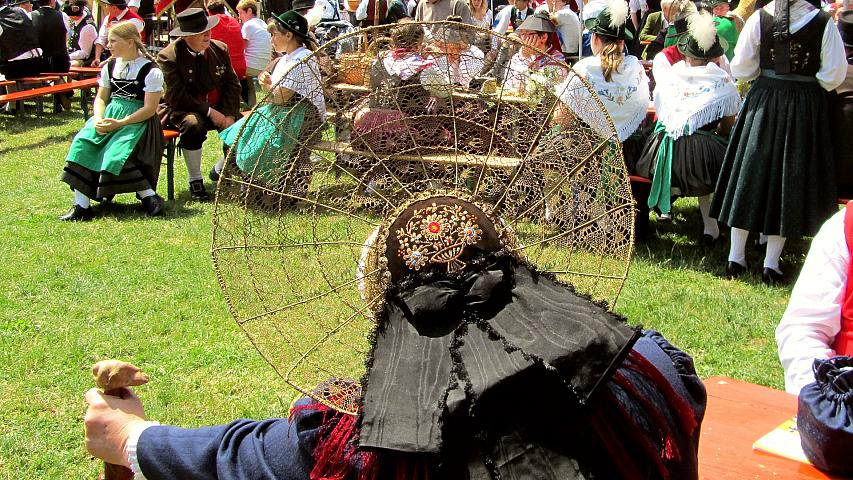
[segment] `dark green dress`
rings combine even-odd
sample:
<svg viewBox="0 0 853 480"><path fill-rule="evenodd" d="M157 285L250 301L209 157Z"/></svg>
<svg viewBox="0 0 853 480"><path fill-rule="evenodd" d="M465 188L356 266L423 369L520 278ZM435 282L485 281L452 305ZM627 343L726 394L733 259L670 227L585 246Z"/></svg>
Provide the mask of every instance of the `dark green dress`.
<svg viewBox="0 0 853 480"><path fill-rule="evenodd" d="M773 36L773 16L761 10L761 28L760 65L762 73L752 85L731 134L712 206L711 216L732 227L749 231L794 238L814 235L824 221L837 211L836 200L835 168L828 126L827 93L814 78L820 67L822 37L829 15L822 11L806 25L791 36L791 74L776 74L772 57Z"/></svg>

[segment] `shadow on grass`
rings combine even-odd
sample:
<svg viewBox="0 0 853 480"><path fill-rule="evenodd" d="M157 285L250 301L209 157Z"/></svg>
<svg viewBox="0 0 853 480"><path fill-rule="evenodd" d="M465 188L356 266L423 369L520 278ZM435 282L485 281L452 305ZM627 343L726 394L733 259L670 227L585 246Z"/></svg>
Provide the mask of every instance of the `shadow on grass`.
<svg viewBox="0 0 853 480"><path fill-rule="evenodd" d="M0 147L0 156L17 152L23 152L48 146L59 143L63 143L69 145L73 137L74 136L62 135L51 135L33 144L19 145L8 148L4 148ZM2 124L0 124L0 130L2 130Z"/></svg>
<svg viewBox="0 0 853 480"><path fill-rule="evenodd" d="M141 202L132 200L133 194L123 194L124 199L120 202L113 201L94 204L94 212L96 217L107 217L119 221L132 221L149 218L147 215ZM166 201L164 209L160 216L153 218L153 220L165 220L187 218L202 214L204 214L204 209L195 202L188 204L190 200L188 191L185 194L177 196L174 201Z"/></svg>
<svg viewBox="0 0 853 480"><path fill-rule="evenodd" d="M23 114L14 116L4 114L0 115L0 129L6 134L16 134L30 132L33 128L54 127L67 125L69 120L79 120L81 129L84 123L83 120L82 112L79 108L57 113L52 112L50 108L46 107L43 114L38 114L35 108L28 105Z"/></svg>
<svg viewBox="0 0 853 480"><path fill-rule="evenodd" d="M729 228L720 224L721 237L710 246L700 245L700 238L703 232L703 223L695 201L690 199L682 199L673 207L672 222L656 222L654 214L650 214L649 231L645 239L636 241L635 250L635 258L670 269L684 269L707 273L725 279L725 266L728 258L729 246ZM787 240L781 259L781 267L785 274L785 282L779 286L788 289L793 285L801 269L811 241L810 237L806 239ZM764 255L764 249L755 245L758 238L758 234L751 234L746 247L747 262L749 266L749 272L737 280L752 284L762 284L761 273Z"/></svg>

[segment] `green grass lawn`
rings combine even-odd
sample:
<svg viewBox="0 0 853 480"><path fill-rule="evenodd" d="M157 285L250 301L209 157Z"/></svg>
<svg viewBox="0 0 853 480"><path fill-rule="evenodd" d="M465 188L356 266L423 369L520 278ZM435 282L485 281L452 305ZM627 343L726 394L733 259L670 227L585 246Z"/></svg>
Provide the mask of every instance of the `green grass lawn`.
<svg viewBox="0 0 853 480"><path fill-rule="evenodd" d="M70 140L82 125L82 115L77 111L18 119L0 115L0 210L0 422L0 479L48 479L95 478L101 463L90 458L82 446L83 393L92 386L89 367L99 359L113 357L131 361L150 373L152 383L138 389L151 419L190 427L225 422L238 417L283 416L294 394L263 360L229 315L210 258L212 204L189 201L182 161L177 159L177 201L168 204L164 218L148 219L132 195L120 196L113 205L98 206L99 218L90 223L64 224L55 219L71 205L71 192L58 179ZM725 375L781 389L783 374L776 358L773 331L787 303L790 288L765 288L756 274L734 282L721 278L727 246L721 244L707 251L696 246L702 223L694 200L677 202L672 224L652 225L651 240L637 246L629 277L616 308L634 323L662 331L670 340L693 355L701 376ZM789 273L800 268L808 243L791 241L782 260ZM216 139L205 150L204 172L216 159ZM749 252L752 265L760 265L760 252ZM165 193L165 168L161 174Z"/></svg>

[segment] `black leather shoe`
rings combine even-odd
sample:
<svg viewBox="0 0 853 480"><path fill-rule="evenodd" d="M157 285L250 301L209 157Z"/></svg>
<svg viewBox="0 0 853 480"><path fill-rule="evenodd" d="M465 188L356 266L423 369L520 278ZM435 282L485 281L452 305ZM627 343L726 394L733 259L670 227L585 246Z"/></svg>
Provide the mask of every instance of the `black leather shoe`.
<svg viewBox="0 0 853 480"><path fill-rule="evenodd" d="M785 280L784 275L782 272L775 270L771 268L765 267L762 272L762 280L764 284L770 285L774 285L784 283Z"/></svg>
<svg viewBox="0 0 853 480"><path fill-rule="evenodd" d="M212 167L209 173L209 179L215 183L219 181L220 175L221 174L216 171L215 165L214 167Z"/></svg>
<svg viewBox="0 0 853 480"><path fill-rule="evenodd" d="M164 199L157 194L143 198L141 201L146 210L147 215L151 217L157 216L161 214L163 210L164 206Z"/></svg>
<svg viewBox="0 0 853 480"><path fill-rule="evenodd" d="M189 188L191 196L194 200L205 201L209 200L210 198L205 188L202 180L197 180L189 182Z"/></svg>
<svg viewBox="0 0 853 480"><path fill-rule="evenodd" d="M716 244L720 237L714 237L707 233L703 233L699 240L699 245L703 247L711 247Z"/></svg>
<svg viewBox="0 0 853 480"><path fill-rule="evenodd" d="M91 207L89 208L84 208L80 206L75 204L69 211L59 217L59 221L89 221L94 218L94 214Z"/></svg>
<svg viewBox="0 0 853 480"><path fill-rule="evenodd" d="M737 262L732 261L728 261L726 265L726 276L729 278L735 278L740 276L745 273L748 269L748 267Z"/></svg>

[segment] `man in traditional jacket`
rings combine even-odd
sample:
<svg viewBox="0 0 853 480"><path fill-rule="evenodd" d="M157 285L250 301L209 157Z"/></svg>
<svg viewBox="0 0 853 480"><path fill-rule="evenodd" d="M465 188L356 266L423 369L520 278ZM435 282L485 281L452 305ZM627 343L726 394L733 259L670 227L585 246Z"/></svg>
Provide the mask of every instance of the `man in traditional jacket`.
<svg viewBox="0 0 853 480"><path fill-rule="evenodd" d="M188 171L189 187L192 198L205 201L209 197L204 185L201 170L202 146L209 130L222 130L233 124L240 114L239 106L241 90L239 80L232 66L226 44L210 39L210 30L219 23L216 16L208 17L202 9L190 8L177 15L179 26L170 32L170 36L179 37L159 53L158 62L165 78L166 91L158 110L163 126L181 131L180 143Z"/></svg>
<svg viewBox="0 0 853 480"><path fill-rule="evenodd" d="M68 52L66 39L69 33L69 23L62 12L55 8L55 0L45 0L39 8L32 12L32 22L38 37L40 46L43 51L44 72L67 72L70 67L70 60Z"/></svg>
<svg viewBox="0 0 853 480"><path fill-rule="evenodd" d="M7 4L5 0L0 0L0 72L7 80L39 75L42 67L41 50L36 33L33 27L33 23L23 10Z"/></svg>

